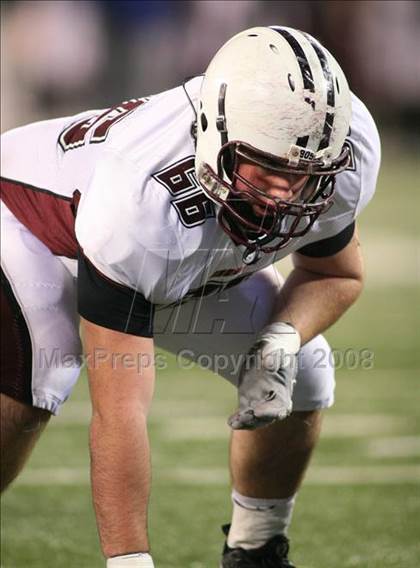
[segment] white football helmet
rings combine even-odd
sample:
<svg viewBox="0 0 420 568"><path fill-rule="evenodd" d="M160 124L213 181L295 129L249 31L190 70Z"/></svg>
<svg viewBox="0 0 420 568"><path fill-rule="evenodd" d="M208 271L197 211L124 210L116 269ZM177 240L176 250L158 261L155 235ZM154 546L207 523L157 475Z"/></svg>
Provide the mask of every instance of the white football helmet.
<svg viewBox="0 0 420 568"><path fill-rule="evenodd" d="M320 214L332 204L335 174L345 169L349 161L348 150L343 148L351 117L351 101L349 88L343 72L334 58L317 40L305 33L290 28L273 26L248 29L234 36L216 53L205 74L200 93L197 120L196 175L207 196L219 205L218 219L222 227L236 243L246 245L248 253L271 252L285 246L291 238L305 234ZM310 176L299 201L288 201L272 198L267 202L267 196L257 187L238 174L238 165L241 158L279 173L305 174ZM265 209L264 217L257 217L252 206L255 202ZM235 187L238 178L246 188L238 191Z"/></svg>

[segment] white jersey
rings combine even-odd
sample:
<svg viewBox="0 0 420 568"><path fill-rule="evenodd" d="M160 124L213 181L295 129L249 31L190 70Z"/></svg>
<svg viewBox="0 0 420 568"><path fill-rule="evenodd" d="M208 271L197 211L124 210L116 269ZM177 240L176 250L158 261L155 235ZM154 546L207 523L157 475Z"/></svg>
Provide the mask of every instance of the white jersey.
<svg viewBox="0 0 420 568"><path fill-rule="evenodd" d="M183 88L179 87L145 99L133 99L109 110L89 111L75 116L32 124L5 134L7 159L3 171L3 199L14 214L58 255L74 256L77 244L91 263L110 280L137 291L152 304L166 305L186 297L219 289L269 265L306 245L334 236L350 225L373 196L379 167L380 145L377 130L371 115L359 99L353 95L353 115L348 143L352 157L350 168L337 176L334 204L329 211L321 215L307 234L293 239L278 252L263 255L255 264L243 264L244 247L236 245L219 226L213 205L197 182L194 171L194 139L191 132L194 112ZM195 78L185 85L193 102L197 100L202 78ZM75 241L72 223L76 206Z"/></svg>

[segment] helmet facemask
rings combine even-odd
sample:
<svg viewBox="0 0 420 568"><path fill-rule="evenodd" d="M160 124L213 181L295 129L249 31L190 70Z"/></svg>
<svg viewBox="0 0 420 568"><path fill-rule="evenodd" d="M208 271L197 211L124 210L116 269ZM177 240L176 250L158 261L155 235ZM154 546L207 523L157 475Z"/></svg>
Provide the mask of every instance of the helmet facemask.
<svg viewBox="0 0 420 568"><path fill-rule="evenodd" d="M339 157L327 165L320 160L299 160L296 166L291 166L288 160L278 158L269 154L256 150L246 143L234 141L223 145L217 157L217 173L207 164L203 164L201 174L201 182L204 186L207 194L220 205L218 216L218 221L225 232L238 244L246 245L248 254L254 250L256 258L259 251L266 253L274 252L286 246L292 238L302 236L308 232L318 217L332 206L336 174L347 167L350 158L346 147ZM309 176L295 201L270 196L263 189L258 187L239 173L239 166L243 161L260 166L279 176L287 174ZM241 186L238 190L238 181Z"/></svg>

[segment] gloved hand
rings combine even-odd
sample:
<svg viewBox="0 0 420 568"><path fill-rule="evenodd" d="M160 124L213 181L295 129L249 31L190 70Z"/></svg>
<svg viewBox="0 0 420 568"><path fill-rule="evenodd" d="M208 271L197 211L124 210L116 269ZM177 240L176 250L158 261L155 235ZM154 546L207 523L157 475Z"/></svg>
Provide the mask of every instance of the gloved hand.
<svg viewBox="0 0 420 568"><path fill-rule="evenodd" d="M229 418L228 423L232 429L253 429L267 425L274 421L283 419L289 415L292 409L292 394L297 372L297 355L301 345L301 340L298 331L290 324L283 322L278 322L267 326L262 330L250 352L242 368L238 383L239 405L239 410Z"/></svg>

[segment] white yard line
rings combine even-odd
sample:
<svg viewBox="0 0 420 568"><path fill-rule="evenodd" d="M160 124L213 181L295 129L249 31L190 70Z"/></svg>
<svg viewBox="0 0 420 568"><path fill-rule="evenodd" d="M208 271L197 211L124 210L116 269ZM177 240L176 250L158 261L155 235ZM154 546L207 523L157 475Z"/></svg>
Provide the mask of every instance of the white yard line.
<svg viewBox="0 0 420 568"><path fill-rule="evenodd" d="M227 420L227 415L220 414L220 409L215 401L209 402L203 400L179 401L155 400L152 407L151 415L151 419L159 423L163 423L174 418L181 420L185 417L203 415L205 420L209 418L222 423ZM91 416L91 404L87 401L69 401L63 407L60 413L56 418L52 420L51 424L64 425L81 425L88 424ZM217 413L219 417L215 416Z"/></svg>
<svg viewBox="0 0 420 568"><path fill-rule="evenodd" d="M230 434L230 430L226 422L228 416L190 416L197 413L197 406L193 401L181 403L180 415L170 416L167 412L167 405L157 401L152 411L150 422L159 426L161 435L167 440L179 441L198 440L226 440ZM322 438L370 438L377 436L394 438L399 435L409 434L413 426L413 419L409 416L398 416L387 414L340 414L326 413L322 434ZM70 402L64 408L59 416L52 421L51 427L82 426L88 426L90 414L90 404L83 402ZM380 448L376 449L372 446L371 453L386 451L381 449L386 443L385 441ZM398 438L393 447L398 444ZM395 450L402 452L404 456L404 450ZM209 407L205 408L209 413Z"/></svg>
<svg viewBox="0 0 420 568"><path fill-rule="evenodd" d="M15 483L16 485L43 486L68 485L89 485L89 472L88 468L28 468L18 477Z"/></svg>
<svg viewBox="0 0 420 568"><path fill-rule="evenodd" d="M332 484L337 485L380 484L396 484L411 483L420 484L420 465L408 465L374 466L352 466L348 467L320 466L315 466L308 471L308 476L307 483L315 485L327 485Z"/></svg>
<svg viewBox="0 0 420 568"><path fill-rule="evenodd" d="M395 465L390 466L312 466L309 470L305 485L348 485L371 484L398 484L409 483L420 484L420 465ZM40 468L40 469L26 469L16 481L16 486L28 486L89 485L89 473L87 468ZM217 468L184 468L180 467L166 471L155 471L154 478L158 481L192 485L226 485L230 482L227 469Z"/></svg>
<svg viewBox="0 0 420 568"><path fill-rule="evenodd" d="M384 414L375 414L371 415L361 414L330 414L325 417L322 438L351 438L355 437L368 438L379 435L383 436L402 433L412 428L412 420L408 417L392 416ZM161 432L167 440L222 440L227 438L230 432L225 419L218 417L195 417L193 418L170 418L161 423Z"/></svg>
<svg viewBox="0 0 420 568"><path fill-rule="evenodd" d="M308 470L308 474L304 485L348 485L371 484L392 484L411 483L420 484L420 465L407 465L405 466L351 466L347 467L337 466L313 466ZM166 480L195 485L206 484L216 485L229 483L228 472L222 469L177 468L170 474L161 476Z"/></svg>
<svg viewBox="0 0 420 568"><path fill-rule="evenodd" d="M152 404L151 418L159 423L175 419L182 421L187 416L194 420L200 420L200 415L204 421L213 419L222 424L227 420L228 410L224 414L218 400L179 400L175 401L156 398ZM59 415L51 421L51 426L58 425L83 425L88 424L91 413L91 406L89 400L70 400L64 404ZM383 422L395 421L401 423L406 418L397 416L372 414L368 415L358 414L335 414L326 412L326 421L331 422L339 433L341 428L339 423L343 424L343 421L348 421L348 426L354 426L358 423L363 423L366 419L371 421L370 428L373 421L382 428L386 427ZM402 373L404 378L416 381L418 376L418 370L413 369L403 370L396 368L390 369L373 369L366 372L366 376L375 381L393 379L396 385ZM380 392L380 399L395 398L396 394L395 389L385 389ZM235 399L233 389L228 394L231 398L233 408ZM405 397L412 395L399 391L400 396ZM343 396L349 397L352 393L347 393Z"/></svg>
<svg viewBox="0 0 420 568"><path fill-rule="evenodd" d="M230 432L226 422L228 416L196 416L200 411L195 401L176 402L176 416L171 415L171 406L174 411L174 404L169 404L165 401L157 401L153 405L151 416L151 422L159 425L161 434L168 440L224 440L229 436ZM339 414L327 413L325 417L322 435L323 438L334 438L388 436L394 436L412 430L412 417L399 416L384 414ZM76 401L67 403L59 416L52 421L52 426L87 425L90 417L90 403ZM202 411L207 413L216 412L215 407L203 403Z"/></svg>
<svg viewBox="0 0 420 568"><path fill-rule="evenodd" d="M402 436L400 437L395 437L372 439L367 444L367 453L370 457L377 458L388 458L392 459L398 458L415 457L420 456L420 436Z"/></svg>
<svg viewBox="0 0 420 568"><path fill-rule="evenodd" d="M226 436L228 412L219 415L220 409L207 405L205 415L197 416L197 405L182 405L182 410L178 409L170 415L161 407L159 402L156 402L151 412L150 419L152 423L162 426L164 434L174 439L221 438ZM394 434L401 430L412 429L415 416L399 416L383 414L332 414L328 412L325 416L322 436L333 437L352 437ZM90 403L67 403L59 415L51 420L49 428L73 426L88 426L90 418Z"/></svg>
<svg viewBox="0 0 420 568"><path fill-rule="evenodd" d="M322 436L331 438L354 437L371 438L375 436L393 435L401 433L405 431L412 431L413 425L413 418L410 416L398 416L387 414L330 414L326 413L323 424Z"/></svg>

